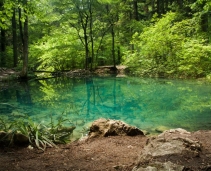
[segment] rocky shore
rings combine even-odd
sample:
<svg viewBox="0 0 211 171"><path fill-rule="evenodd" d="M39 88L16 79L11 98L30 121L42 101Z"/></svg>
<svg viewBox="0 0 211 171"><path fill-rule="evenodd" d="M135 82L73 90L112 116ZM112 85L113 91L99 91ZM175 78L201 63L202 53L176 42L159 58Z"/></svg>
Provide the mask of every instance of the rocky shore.
<svg viewBox="0 0 211 171"><path fill-rule="evenodd" d="M104 171L108 170L143 171L165 171L169 170L174 171L207 171L211 170L211 130L193 132L189 132L183 129L179 128L165 131L157 136L145 136L143 132L137 128L129 125L121 121L112 120L101 118L92 123L88 136L69 144L59 146L59 148L49 148L44 152L40 152L37 148L21 147L16 146L11 148L0 146L0 170L80 170L85 170L89 171L100 170Z"/></svg>
<svg viewBox="0 0 211 171"><path fill-rule="evenodd" d="M140 150L140 153L136 161L136 164L132 170L133 171L161 171L161 170L165 171L169 170L173 171L196 170L211 170L211 131L198 131L192 133L180 128L175 129L167 130L157 136L152 137L148 137L144 148ZM102 118L93 122L89 134L87 138L99 137L116 136L114 135L123 136L135 136L140 135L144 136L143 132L137 128L130 126L123 122L119 121L111 120L107 120Z"/></svg>

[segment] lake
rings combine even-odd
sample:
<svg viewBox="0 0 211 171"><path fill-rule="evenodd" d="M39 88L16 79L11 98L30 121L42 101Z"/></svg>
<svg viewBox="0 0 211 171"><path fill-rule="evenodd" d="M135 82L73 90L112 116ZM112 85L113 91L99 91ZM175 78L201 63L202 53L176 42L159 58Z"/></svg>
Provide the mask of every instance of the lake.
<svg viewBox="0 0 211 171"><path fill-rule="evenodd" d="M156 134L163 130L174 128L183 128L189 131L194 131L202 129L206 130L211 128L211 88L210 84L194 80L180 80L160 79L129 77L100 77L78 78L59 77L50 79L29 81L11 85L9 88L5 88L0 91L0 117L12 120L28 115L34 122L47 124L52 121L56 123L58 120L67 119L64 123L66 126L71 125L75 125L76 129L73 134L73 138L78 138L87 133L87 129L93 121L99 118L107 118L121 120L131 125L133 125L152 134Z"/></svg>

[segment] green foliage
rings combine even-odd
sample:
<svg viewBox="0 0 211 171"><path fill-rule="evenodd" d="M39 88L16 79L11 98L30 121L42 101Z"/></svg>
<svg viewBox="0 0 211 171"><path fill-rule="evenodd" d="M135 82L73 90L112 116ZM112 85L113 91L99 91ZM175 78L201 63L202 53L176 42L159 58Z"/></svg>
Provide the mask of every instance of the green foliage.
<svg viewBox="0 0 211 171"><path fill-rule="evenodd" d="M182 44L182 49L178 54L179 60L180 58L178 69L180 73L187 77L189 76L194 77L203 77L210 73L211 69L210 65L211 59L211 47L210 45L206 45L205 40L196 40L193 39L189 41Z"/></svg>
<svg viewBox="0 0 211 171"><path fill-rule="evenodd" d="M135 52L129 51L125 53L125 63L131 67L134 72L142 75L176 77L174 76L183 77L199 77L204 76L211 71L209 65L208 65L211 59L210 52L211 46L207 42L200 30L199 22L196 18L177 20L181 18L177 13L168 13L152 25L145 28L144 32L140 34L136 33L134 35L132 43L135 45Z"/></svg>
<svg viewBox="0 0 211 171"><path fill-rule="evenodd" d="M63 27L62 25L62 32L61 34L61 29L59 30L57 29L52 32L50 36L46 36L42 38L39 42L31 46L31 58L38 59L38 61L35 66L38 64L39 65L37 69L40 70L54 71L61 70L70 69L80 67L82 66L82 58L83 52L80 45L79 40L76 39L75 34L71 29L64 25Z"/></svg>
<svg viewBox="0 0 211 171"><path fill-rule="evenodd" d="M3 1L3 6L1 7L0 5L0 28L2 28L6 30L7 28L8 30L9 24L8 22L12 16L14 4L14 2L10 1L5 1L4 3Z"/></svg>
<svg viewBox="0 0 211 171"><path fill-rule="evenodd" d="M63 127L63 124L66 122L70 123L70 121L66 119L63 119L63 115L61 115L58 121L55 123L51 117L51 121L49 124L39 123L39 124L34 122L29 118L22 118L12 121L7 120L3 119L0 119L0 130L3 131L7 132L7 133L4 137L0 139L0 143L1 142L9 139L11 145L12 141L13 143L13 138L15 134L20 133L25 136L28 137L29 141L30 144L44 151L47 147L57 147L56 144L59 143L66 143L70 141L69 138L75 128L74 126L67 127Z"/></svg>
<svg viewBox="0 0 211 171"><path fill-rule="evenodd" d="M150 75L178 77L180 76L189 77L197 77L204 76L210 72L207 64L209 61L209 48L211 40L211 5L209 1L205 0L198 0L193 2L185 1L173 1L166 3L153 3L148 1L114 0L86 0L80 1L74 0L70 1L66 0L61 1L57 0L41 0L27 1L23 0L19 1L7 0L0 3L0 24L1 32L6 33L5 38L6 52L3 47L0 52L6 67L11 67L13 62L13 55L12 46L17 45L18 59L21 63L23 52L20 30L27 16L28 17L29 37L29 69L53 71L80 68L93 68L99 65L111 65L115 61L119 63L124 52L124 63L130 66L131 70L142 75ZM12 37L14 29L17 35L16 44L12 41ZM92 64L86 64L87 58L92 59ZM193 59L193 56L197 56L198 51L200 51L199 57ZM20 10L23 13L19 19ZM12 17L16 22L12 23Z"/></svg>

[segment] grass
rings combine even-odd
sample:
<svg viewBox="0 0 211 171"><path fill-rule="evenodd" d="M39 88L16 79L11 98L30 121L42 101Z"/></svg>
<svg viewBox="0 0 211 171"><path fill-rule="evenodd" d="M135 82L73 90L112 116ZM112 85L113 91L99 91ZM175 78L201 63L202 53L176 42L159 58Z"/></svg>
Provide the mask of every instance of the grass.
<svg viewBox="0 0 211 171"><path fill-rule="evenodd" d="M58 148L56 144L61 144L68 143L70 140L70 136L75 128L75 126L65 127L63 127L64 123L68 122L72 125L71 121L67 119L63 119L63 113L60 118L56 121L55 122L51 116L51 122L48 124L41 123L37 123L31 120L30 117L16 119L16 120L12 121L1 119L0 120L0 132L1 130L0 142L6 143L10 145L15 143L14 141L17 136L17 134L20 134L28 138L28 141L30 145L34 146L43 151L45 151L46 147L54 147Z"/></svg>

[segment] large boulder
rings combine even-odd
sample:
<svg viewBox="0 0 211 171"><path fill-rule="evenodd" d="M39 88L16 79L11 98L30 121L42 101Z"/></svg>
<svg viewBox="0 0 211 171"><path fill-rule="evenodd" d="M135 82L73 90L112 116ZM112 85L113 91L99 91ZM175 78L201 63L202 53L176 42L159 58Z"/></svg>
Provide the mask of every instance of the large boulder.
<svg viewBox="0 0 211 171"><path fill-rule="evenodd" d="M177 171L181 171L189 167L186 165L186 160L190 159L197 158L199 157L202 149L202 146L198 140L192 136L191 137L191 133L179 128L180 129L168 130L161 134L156 137L149 139L146 145L142 151L139 157L137 166L132 170L135 171L150 170L161 171L168 170ZM174 162L175 160L180 161L184 161L184 165L178 165Z"/></svg>
<svg viewBox="0 0 211 171"><path fill-rule="evenodd" d="M127 135L128 136L144 135L144 133L140 130L137 128L133 126L131 126L123 122L118 120L114 120L101 118L93 122L90 128L90 129L88 137L90 138L99 137L116 136L120 135L121 136Z"/></svg>

